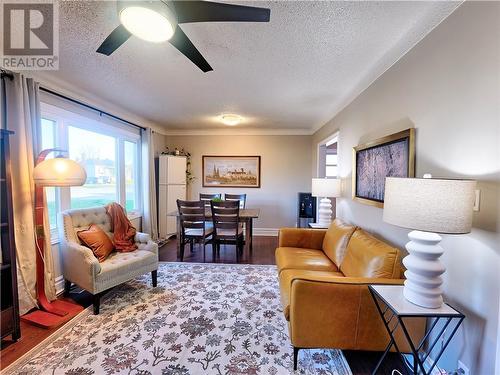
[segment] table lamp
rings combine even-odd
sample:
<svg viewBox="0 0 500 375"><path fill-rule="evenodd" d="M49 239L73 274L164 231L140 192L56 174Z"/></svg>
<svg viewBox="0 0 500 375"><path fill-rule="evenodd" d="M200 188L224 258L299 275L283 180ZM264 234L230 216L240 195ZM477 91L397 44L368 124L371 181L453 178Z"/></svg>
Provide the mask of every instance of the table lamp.
<svg viewBox="0 0 500 375"><path fill-rule="evenodd" d="M473 208L475 196L476 181L470 180L437 179L427 178L406 178L386 177L383 219L387 223L414 230L408 234L410 241L405 245L409 255L403 259L403 263L406 268L403 294L407 300L417 305L428 308L438 308L443 304L442 293L442 280L441 276L445 271L445 266L438 260L444 250L439 244L442 238L436 233L453 234L462 234L471 232Z"/></svg>
<svg viewBox="0 0 500 375"><path fill-rule="evenodd" d="M45 204L43 192L43 187L59 187L80 186L84 184L86 180L86 172L79 164L72 160L63 157L61 153L66 151L55 149L46 149L41 152L37 158L33 174L35 186L35 220L36 242L36 285L37 299L40 309L22 316L22 320L44 328L51 328L59 325L83 309L80 305L58 300L51 302L47 299L45 292L45 281L44 262L43 258L45 245L44 222L44 218ZM46 159L47 155L53 152L59 152L57 158Z"/></svg>
<svg viewBox="0 0 500 375"><path fill-rule="evenodd" d="M316 178L312 178L312 196L321 198L318 213L318 223L322 226L328 227L331 223L332 211L332 206L331 201L328 197L339 197L341 194L341 179Z"/></svg>

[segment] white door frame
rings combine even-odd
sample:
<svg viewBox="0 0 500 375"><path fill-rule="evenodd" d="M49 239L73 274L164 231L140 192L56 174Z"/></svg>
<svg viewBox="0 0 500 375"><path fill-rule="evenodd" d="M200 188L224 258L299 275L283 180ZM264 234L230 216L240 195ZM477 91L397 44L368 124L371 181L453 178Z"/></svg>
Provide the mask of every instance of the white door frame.
<svg viewBox="0 0 500 375"><path fill-rule="evenodd" d="M320 148L321 146L336 140L337 144L337 150L338 148L338 141L339 131L336 131L326 138L317 143L317 150L316 171L316 177L318 177L320 173ZM337 155L338 160L337 165L340 165L339 160L339 153L337 152L338 157Z"/></svg>
<svg viewBox="0 0 500 375"><path fill-rule="evenodd" d="M317 143L317 149L316 172L316 177L319 177L320 173L320 147L329 143L334 143L331 141L335 141L337 144L337 149L338 151L339 149L339 132L338 130L333 133L324 139ZM316 221L317 223L319 212L319 199L317 199L316 204ZM339 168L338 166L340 165L339 152L337 151L337 168Z"/></svg>

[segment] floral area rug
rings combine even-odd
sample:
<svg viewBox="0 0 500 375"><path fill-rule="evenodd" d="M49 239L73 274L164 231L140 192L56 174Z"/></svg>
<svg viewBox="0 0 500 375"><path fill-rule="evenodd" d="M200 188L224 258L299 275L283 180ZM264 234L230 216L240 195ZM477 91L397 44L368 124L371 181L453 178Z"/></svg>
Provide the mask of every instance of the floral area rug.
<svg viewBox="0 0 500 375"><path fill-rule="evenodd" d="M100 315L93 315L90 307L84 311L50 337L3 371L6 375L19 374L109 375L116 374L147 375L151 374L172 375L204 374L227 375L240 375L291 374L293 352L288 335L287 323L281 310L276 266L170 263L160 263L158 274L158 287L152 288L149 274L115 288L102 299ZM298 374L349 375L351 371L340 350L300 350Z"/></svg>

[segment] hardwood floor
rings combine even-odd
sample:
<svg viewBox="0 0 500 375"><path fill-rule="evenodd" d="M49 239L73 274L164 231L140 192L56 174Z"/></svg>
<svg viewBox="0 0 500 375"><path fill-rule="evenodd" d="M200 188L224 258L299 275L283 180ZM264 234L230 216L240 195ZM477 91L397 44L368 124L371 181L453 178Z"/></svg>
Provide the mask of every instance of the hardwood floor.
<svg viewBox="0 0 500 375"><path fill-rule="evenodd" d="M53 333L59 328L47 330L21 322L22 336L17 343L7 340L1 340L0 369L6 367ZM277 243L277 237L255 237L251 254L246 247L239 263L252 264L275 264L274 253ZM379 352L343 351L354 375L367 375L371 373L381 355ZM159 249L159 261L177 261L176 239L173 239ZM221 246L220 253L214 260L219 263L236 263L235 246L231 245ZM396 354L390 353L380 369L379 374L391 374L393 369L402 369ZM184 262L203 262L203 248L197 244L192 254L189 250L189 246L186 247ZM86 307L91 304L91 297L89 293L77 290L71 293L70 298ZM206 245L206 262L213 262L213 257L211 245Z"/></svg>

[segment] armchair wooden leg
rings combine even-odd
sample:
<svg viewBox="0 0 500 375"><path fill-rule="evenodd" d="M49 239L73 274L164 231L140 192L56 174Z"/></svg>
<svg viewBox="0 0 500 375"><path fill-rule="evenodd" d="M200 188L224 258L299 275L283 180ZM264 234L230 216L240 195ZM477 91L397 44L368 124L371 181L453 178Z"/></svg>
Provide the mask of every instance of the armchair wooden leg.
<svg viewBox="0 0 500 375"><path fill-rule="evenodd" d="M98 293L93 295L93 309L94 315L98 315L100 310L100 303L101 293Z"/></svg>
<svg viewBox="0 0 500 375"><path fill-rule="evenodd" d="M193 253L194 247L194 241L192 238L190 241L190 253Z"/></svg>
<svg viewBox="0 0 500 375"><path fill-rule="evenodd" d="M155 270L151 272L152 278L152 285L153 287L157 287L157 270Z"/></svg>
<svg viewBox="0 0 500 375"><path fill-rule="evenodd" d="M65 280L64 283L64 290L63 294L65 297L69 296L72 283L70 282L72 281Z"/></svg>
<svg viewBox="0 0 500 375"><path fill-rule="evenodd" d="M296 371L298 366L298 356L300 348L294 347L293 348L293 361L294 371Z"/></svg>

